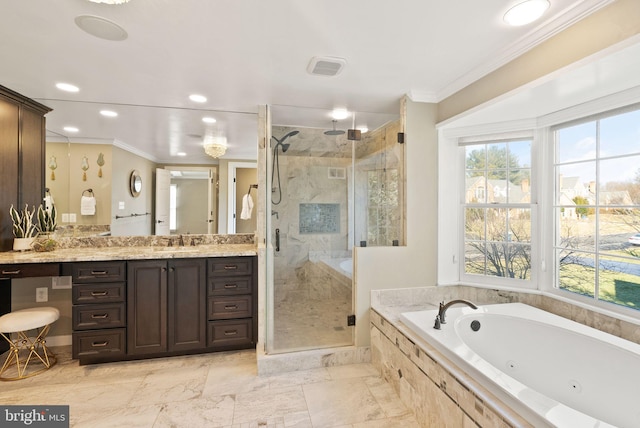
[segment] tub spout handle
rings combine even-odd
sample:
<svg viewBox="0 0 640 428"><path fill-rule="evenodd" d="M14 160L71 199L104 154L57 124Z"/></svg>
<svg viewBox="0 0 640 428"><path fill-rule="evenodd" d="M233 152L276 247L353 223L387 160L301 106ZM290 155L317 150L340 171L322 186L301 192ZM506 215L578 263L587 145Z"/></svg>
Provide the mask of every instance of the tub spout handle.
<svg viewBox="0 0 640 428"><path fill-rule="evenodd" d="M446 317L445 317L447 309L451 306L455 304L465 304L470 307L474 309L474 310L479 308L473 303L467 300L460 299L456 299L451 301L447 303L441 302L439 306L439 310L438 315L440 319L441 324L446 324Z"/></svg>
<svg viewBox="0 0 640 428"><path fill-rule="evenodd" d="M440 315L436 315L434 327L432 328L440 330L441 328L441 326Z"/></svg>

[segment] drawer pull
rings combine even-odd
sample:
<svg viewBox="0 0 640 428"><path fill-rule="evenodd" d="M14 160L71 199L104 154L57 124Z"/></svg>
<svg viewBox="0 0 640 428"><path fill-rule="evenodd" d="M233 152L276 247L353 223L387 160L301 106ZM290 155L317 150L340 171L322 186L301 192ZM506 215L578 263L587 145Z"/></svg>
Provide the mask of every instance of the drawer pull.
<svg viewBox="0 0 640 428"><path fill-rule="evenodd" d="M92 343L92 347L106 347L109 343L109 341L104 341L102 342L94 342Z"/></svg>
<svg viewBox="0 0 640 428"><path fill-rule="evenodd" d="M92 319L104 319L108 318L109 315L106 313L102 314L92 314Z"/></svg>
<svg viewBox="0 0 640 428"><path fill-rule="evenodd" d="M226 307L225 305L225 310L237 310L238 308L238 306L236 305L227 305Z"/></svg>
<svg viewBox="0 0 640 428"><path fill-rule="evenodd" d="M106 291L92 291L91 294L91 296L107 296L108 294L108 292Z"/></svg>
<svg viewBox="0 0 640 428"><path fill-rule="evenodd" d="M104 270L98 271L96 271L92 270L91 273L93 275L106 275L107 273L108 272Z"/></svg>
<svg viewBox="0 0 640 428"><path fill-rule="evenodd" d="M226 336L233 336L238 334L238 331L236 330L228 330L224 332L225 337Z"/></svg>
<svg viewBox="0 0 640 428"><path fill-rule="evenodd" d="M21 273L21 271L19 268L18 270L12 271L7 271L3 270L2 273L4 275L17 275Z"/></svg>
<svg viewBox="0 0 640 428"><path fill-rule="evenodd" d="M225 265L224 268L224 270L237 270L238 268L238 266L236 265Z"/></svg>
<svg viewBox="0 0 640 428"><path fill-rule="evenodd" d="M225 284L224 287L226 289L234 289L238 288L238 285L236 284Z"/></svg>

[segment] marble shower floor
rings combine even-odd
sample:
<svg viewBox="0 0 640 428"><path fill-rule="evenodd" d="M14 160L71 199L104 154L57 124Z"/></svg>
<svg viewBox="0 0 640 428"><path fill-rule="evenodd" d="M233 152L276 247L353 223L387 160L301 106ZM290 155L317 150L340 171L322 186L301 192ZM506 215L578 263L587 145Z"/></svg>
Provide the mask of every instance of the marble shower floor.
<svg viewBox="0 0 640 428"><path fill-rule="evenodd" d="M58 364L43 374L17 382L0 382L0 405L70 405L71 427L119 427L256 428L260 427L363 428L409 428L418 426L412 412L401 403L393 388L382 379L372 365L365 364L331 367L258 377L256 373L256 356L254 351L241 351L85 366L79 366L77 360L71 360L69 347L53 348L58 356Z"/></svg>

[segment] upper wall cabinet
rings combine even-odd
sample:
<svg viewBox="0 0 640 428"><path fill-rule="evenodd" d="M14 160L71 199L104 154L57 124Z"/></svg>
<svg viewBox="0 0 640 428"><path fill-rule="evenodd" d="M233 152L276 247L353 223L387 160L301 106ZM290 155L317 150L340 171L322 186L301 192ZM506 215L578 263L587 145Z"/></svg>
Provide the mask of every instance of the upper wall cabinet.
<svg viewBox="0 0 640 428"><path fill-rule="evenodd" d="M0 251L7 251L11 249L13 240L12 225L9 215L9 209L12 204L17 208L25 205L36 206L40 204L44 195L45 116L51 109L0 85L0 243Z"/></svg>

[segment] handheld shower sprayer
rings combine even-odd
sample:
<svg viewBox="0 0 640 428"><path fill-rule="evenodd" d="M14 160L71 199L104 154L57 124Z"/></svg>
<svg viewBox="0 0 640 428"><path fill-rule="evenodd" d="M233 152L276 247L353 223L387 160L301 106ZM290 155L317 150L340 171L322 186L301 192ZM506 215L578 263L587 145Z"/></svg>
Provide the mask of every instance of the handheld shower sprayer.
<svg viewBox="0 0 640 428"><path fill-rule="evenodd" d="M288 133L279 139L274 136L271 137L278 143L273 147L272 179L272 193L278 193L278 197L277 202L272 195L272 204L277 205L281 202L282 198L282 191L280 178L279 163L279 154L278 147L281 147L283 154L290 148L290 143L284 143L287 139L298 134L300 132L297 130L293 130ZM274 175L277 170L277 181L274 183ZM277 182L277 188L275 187Z"/></svg>

